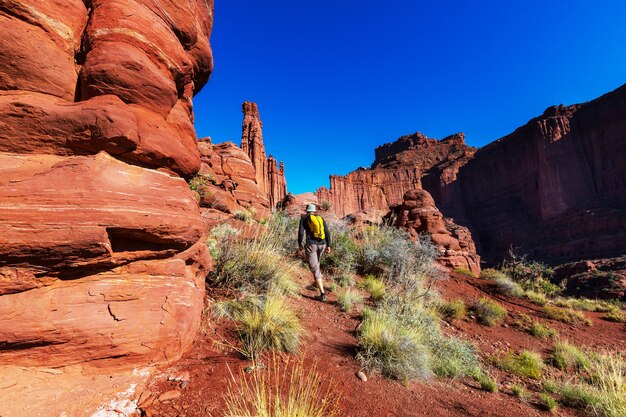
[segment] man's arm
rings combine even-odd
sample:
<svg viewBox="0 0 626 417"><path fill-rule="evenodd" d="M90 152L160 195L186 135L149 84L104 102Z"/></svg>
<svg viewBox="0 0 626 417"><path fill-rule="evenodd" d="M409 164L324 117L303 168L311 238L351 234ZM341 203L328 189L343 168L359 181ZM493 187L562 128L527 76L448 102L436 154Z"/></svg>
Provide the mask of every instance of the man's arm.
<svg viewBox="0 0 626 417"><path fill-rule="evenodd" d="M303 238L305 233L304 222L304 218L301 217L299 226L298 235L298 247L301 249L303 246Z"/></svg>
<svg viewBox="0 0 626 417"><path fill-rule="evenodd" d="M326 245L327 248L330 248L331 244L331 237L329 229L325 220L323 220L324 229Z"/></svg>

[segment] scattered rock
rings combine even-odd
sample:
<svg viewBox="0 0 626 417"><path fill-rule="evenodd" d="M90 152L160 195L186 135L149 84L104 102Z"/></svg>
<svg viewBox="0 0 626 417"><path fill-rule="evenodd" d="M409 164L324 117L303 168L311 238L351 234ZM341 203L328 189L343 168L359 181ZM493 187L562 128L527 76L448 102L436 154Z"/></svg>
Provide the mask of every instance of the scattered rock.
<svg viewBox="0 0 626 417"><path fill-rule="evenodd" d="M367 380L367 377L363 371L358 371L356 374L357 378L364 382L368 381Z"/></svg>
<svg viewBox="0 0 626 417"><path fill-rule="evenodd" d="M158 401L163 402L178 398L181 396L181 392L179 390L175 389L176 390L171 390L166 392L162 394L158 397Z"/></svg>

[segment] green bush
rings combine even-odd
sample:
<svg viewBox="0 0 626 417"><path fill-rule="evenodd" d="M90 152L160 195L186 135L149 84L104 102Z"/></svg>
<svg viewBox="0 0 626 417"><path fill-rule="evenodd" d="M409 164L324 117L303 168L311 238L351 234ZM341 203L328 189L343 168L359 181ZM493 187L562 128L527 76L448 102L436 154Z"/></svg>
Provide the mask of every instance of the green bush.
<svg viewBox="0 0 626 417"><path fill-rule="evenodd" d="M531 290L525 290L523 293L523 297L536 304L540 306L542 306L546 305L549 301L549 300L545 294Z"/></svg>
<svg viewBox="0 0 626 417"><path fill-rule="evenodd" d="M477 316L479 322L488 326L495 326L501 324L504 320L507 314L507 310L496 301L486 298L482 298L474 302L473 309Z"/></svg>
<svg viewBox="0 0 626 417"><path fill-rule="evenodd" d="M239 210L234 213L233 218L244 222L249 223L253 221L253 212L250 210Z"/></svg>
<svg viewBox="0 0 626 417"><path fill-rule="evenodd" d="M481 271L480 278L488 280L505 279L511 279L503 272L492 268L488 268Z"/></svg>
<svg viewBox="0 0 626 417"><path fill-rule="evenodd" d="M211 175L198 174L190 179L188 182L188 184L191 190L197 193L198 199L203 199L207 194L207 188L214 183L212 180Z"/></svg>
<svg viewBox="0 0 626 417"><path fill-rule="evenodd" d="M356 283L352 274L348 273L343 273L339 275L334 277L333 278L334 282L338 285L343 288L347 288L354 287Z"/></svg>
<svg viewBox="0 0 626 417"><path fill-rule="evenodd" d="M330 201L325 200L320 203L320 208L324 211L329 211L332 205Z"/></svg>
<svg viewBox="0 0 626 417"><path fill-rule="evenodd" d="M543 360L539 354L531 351L524 350L517 354L510 352L498 362L500 368L521 377L525 377L535 379L540 379L544 366Z"/></svg>
<svg viewBox="0 0 626 417"><path fill-rule="evenodd" d="M258 297L247 297L242 300L218 304L215 315L228 317L236 323L237 332L243 345L240 351L245 357L256 360L263 351L270 350L292 352L296 351L299 345L302 327L299 319L293 310L288 305L285 297L277 296L262 296Z"/></svg>
<svg viewBox="0 0 626 417"><path fill-rule="evenodd" d="M496 380L491 376L485 372L476 372L473 377L480 385L482 390L489 392L494 393L498 391L498 385Z"/></svg>
<svg viewBox="0 0 626 417"><path fill-rule="evenodd" d="M349 274L355 272L359 248L352 236L350 230L344 222L333 222L328 224L332 238L332 250L330 254L325 254L321 259L321 268L328 273L333 274Z"/></svg>
<svg viewBox="0 0 626 417"><path fill-rule="evenodd" d="M347 312L350 311L355 304L359 304L363 302L363 297L356 291L349 288L337 294L337 301L343 311Z"/></svg>

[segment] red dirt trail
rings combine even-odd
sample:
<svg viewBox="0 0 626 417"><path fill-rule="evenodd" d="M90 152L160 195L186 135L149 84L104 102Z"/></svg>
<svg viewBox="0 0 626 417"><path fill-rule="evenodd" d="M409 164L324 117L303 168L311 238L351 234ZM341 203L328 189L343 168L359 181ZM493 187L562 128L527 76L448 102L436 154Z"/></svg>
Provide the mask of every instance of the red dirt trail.
<svg viewBox="0 0 626 417"><path fill-rule="evenodd" d="M535 404L523 402L512 395L509 386L520 379L493 369L500 386L500 393L490 393L480 390L476 382L469 380L439 380L412 382L406 385L370 374L366 383L354 376L361 368L355 357L357 345L355 330L361 321L358 312L344 313L336 303L335 295L330 294L325 304L314 299L316 292L307 288L291 301L303 320L305 335L300 354L305 356L305 363L315 362L323 379L332 382L341 394L340 417L479 416L527 417L550 415ZM182 395L172 400L157 402L148 407L145 414L151 416L219 417L223 414L224 398L232 373L238 379L241 371L251 363L241 359L235 351L222 349L213 342L225 337L233 343L232 327L221 322L204 334L198 337L193 346L180 361L156 374L147 386L154 397L171 390L179 390ZM504 325L492 328L480 325L472 321L457 321L443 325L445 332L473 342L483 358L512 349L534 349L546 356L553 342L536 339L515 326L516 318L522 313L545 321L539 307L519 299L508 300L494 295L492 287L486 281L452 273L451 278L436 285L445 299L461 298L469 302L478 297L487 296L498 299L510 313ZM562 336L579 345L617 350L626 350L625 325L601 320L601 314L590 313L594 326L571 326L553 321L548 321ZM189 372L189 382L182 387L179 382L166 379L181 373ZM552 415L579 416L574 410L560 408ZM528 390L540 392L540 383L526 380ZM308 284L309 273L302 269L301 284ZM559 374L552 367L550 373Z"/></svg>

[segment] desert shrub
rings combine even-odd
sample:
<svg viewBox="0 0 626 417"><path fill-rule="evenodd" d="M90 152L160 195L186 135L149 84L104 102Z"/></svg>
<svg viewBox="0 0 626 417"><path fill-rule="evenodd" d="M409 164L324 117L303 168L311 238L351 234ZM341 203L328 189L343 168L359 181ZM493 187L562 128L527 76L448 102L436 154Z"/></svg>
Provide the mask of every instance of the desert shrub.
<svg viewBox="0 0 626 417"><path fill-rule="evenodd" d="M517 354L510 352L501 359L498 363L499 367L516 375L522 377L526 377L534 379L540 379L544 365L542 358L538 353L530 351L524 350Z"/></svg>
<svg viewBox="0 0 626 417"><path fill-rule="evenodd" d="M212 180L211 175L198 174L190 179L188 182L189 188L197 194L199 200L205 197L207 192L207 187L213 183Z"/></svg>
<svg viewBox="0 0 626 417"><path fill-rule="evenodd" d="M482 390L489 392L494 393L498 391L498 385L496 380L492 376L485 372L481 371L474 373L473 377L480 385Z"/></svg>
<svg viewBox="0 0 626 417"><path fill-rule="evenodd" d="M548 297L545 294L531 290L527 290L523 291L523 297L536 304L542 306L546 305L549 301Z"/></svg>
<svg viewBox="0 0 626 417"><path fill-rule="evenodd" d="M233 237L220 240L217 245L217 251L219 255L216 260L215 270L211 274L210 278L214 284L236 288L258 293L262 293L270 291L285 293L295 292L297 287L292 279L296 267L293 262L284 256L280 243L267 234L251 239L237 239Z"/></svg>
<svg viewBox="0 0 626 417"><path fill-rule="evenodd" d="M325 200L320 203L320 208L324 211L329 211L332 205L330 201Z"/></svg>
<svg viewBox="0 0 626 417"><path fill-rule="evenodd" d="M453 271L456 273L471 277L475 278L476 276L472 271L466 268L457 268Z"/></svg>
<svg viewBox="0 0 626 417"><path fill-rule="evenodd" d="M452 337L444 337L440 335L430 339L429 345L432 353L431 358L432 358L431 365L433 371L437 376L445 378L454 378L474 374L479 367L474 346L465 341Z"/></svg>
<svg viewBox="0 0 626 417"><path fill-rule="evenodd" d="M266 232L281 248L284 254L292 254L296 252L298 248L297 236L299 224L299 217L292 217L281 211L275 213L265 221Z"/></svg>
<svg viewBox="0 0 626 417"><path fill-rule="evenodd" d="M493 268L488 268L481 271L480 278L488 280L505 279L507 278L510 279L504 272L497 270Z"/></svg>
<svg viewBox="0 0 626 417"><path fill-rule="evenodd" d="M558 297L553 300L553 302L556 306L570 308L570 309L586 311L599 312L608 312L612 310L617 307L615 305L609 302L600 300L593 300L582 298L574 298L570 297L566 298Z"/></svg>
<svg viewBox="0 0 626 417"><path fill-rule="evenodd" d="M372 275L367 275L363 281L362 288L370 292L372 300L377 301L382 300L384 296L386 291L386 287L383 281L377 278Z"/></svg>
<svg viewBox="0 0 626 417"><path fill-rule="evenodd" d="M261 353L268 350L292 352L296 351L299 345L302 328L299 318L289 306L285 297L272 295L268 296L247 297L238 301L231 301L218 304L215 310L216 316L226 316L235 322L238 335L242 343L241 353L246 357L254 360L258 358Z"/></svg>
<svg viewBox="0 0 626 417"><path fill-rule="evenodd" d="M524 401L528 400L529 396L530 396L528 391L523 385L517 384L513 384L511 388L513 395L520 399L520 400Z"/></svg>
<svg viewBox="0 0 626 417"><path fill-rule="evenodd" d="M608 311L606 315L605 314L605 319L609 321L622 323L626 323L626 314L619 309L619 308L616 307L609 311Z"/></svg>
<svg viewBox="0 0 626 417"><path fill-rule="evenodd" d="M426 336L422 329L409 326L387 311L382 310L371 312L365 316L360 331L360 350L358 358L366 368L381 372L384 376L405 381L416 378L427 378L431 376L432 372L430 368L430 353L426 343Z"/></svg>
<svg viewBox="0 0 626 417"><path fill-rule="evenodd" d="M557 402L550 394L546 393L542 393L539 398L542 405L544 406L547 411L551 412L551 413L555 411L558 406Z"/></svg>
<svg viewBox="0 0 626 417"><path fill-rule="evenodd" d="M546 324L543 324L539 322L533 322L530 326L528 330L530 334L537 338L545 340L548 339L553 339L558 336L558 331Z"/></svg>
<svg viewBox="0 0 626 417"><path fill-rule="evenodd" d="M472 308L476 314L479 321L488 326L495 326L501 324L504 320L507 314L506 309L497 302L487 298L481 298L474 303Z"/></svg>
<svg viewBox="0 0 626 417"><path fill-rule="evenodd" d="M337 301L340 306L342 310L346 312L351 310L351 309L355 304L359 304L363 302L363 298L361 294L354 290L349 288L337 294Z"/></svg>
<svg viewBox="0 0 626 417"><path fill-rule="evenodd" d="M467 318L467 309L464 301L460 299L448 301L439 301L434 304L435 311L445 320L461 320Z"/></svg>
<svg viewBox="0 0 626 417"><path fill-rule="evenodd" d="M239 210L234 213L233 218L244 222L249 223L253 221L253 212L250 210Z"/></svg>
<svg viewBox="0 0 626 417"><path fill-rule="evenodd" d="M592 321L585 316L584 313L570 309L566 309L545 305L542 310L546 317L552 319L560 321L564 323L571 324L584 324L588 326L592 326Z"/></svg>
<svg viewBox="0 0 626 417"><path fill-rule="evenodd" d="M239 377L238 382L233 375L225 395L225 406L224 417L334 417L339 415L339 404L340 396L334 392L332 383L325 384L326 377L322 378L315 367L305 370L302 361L292 367L282 364L275 358L272 364L266 369L257 370L250 377L243 371Z"/></svg>
<svg viewBox="0 0 626 417"><path fill-rule="evenodd" d="M524 295L524 291L522 287L517 283L513 281L509 278L505 276L504 278L497 278L493 280L500 293L516 297L520 297Z"/></svg>
<svg viewBox="0 0 626 417"><path fill-rule="evenodd" d="M218 225L211 229L209 237L207 239L206 243L210 253L213 258L216 259L219 257L220 253L219 249L220 247L219 242L225 242L230 243L234 237L240 234L240 230L234 227L227 223L222 223Z"/></svg>
<svg viewBox="0 0 626 417"><path fill-rule="evenodd" d="M562 339L562 341L555 342L555 344L552 350L551 359L554 365L561 370L585 371L591 368L591 360L589 356L579 348Z"/></svg>
<svg viewBox="0 0 626 417"><path fill-rule="evenodd" d="M589 411L594 415L604 417L626 416L626 361L622 355L614 353L592 355L590 368L588 370L589 377L579 378L577 382L568 381L559 386L559 391L565 404Z"/></svg>
<svg viewBox="0 0 626 417"><path fill-rule="evenodd" d="M359 249L351 233L350 229L345 222L333 221L328 223L332 238L332 250L330 254L325 254L321 259L321 266L323 270L333 274L350 273L355 271Z"/></svg>
<svg viewBox="0 0 626 417"><path fill-rule="evenodd" d="M365 367L381 372L385 376L405 381L416 378L428 378L433 374L448 378L473 374L480 368L473 346L460 340L444 336L431 312L420 304L404 304L398 299L388 299L376 310L367 310L364 314L364 319L360 332L360 350L358 357Z"/></svg>
<svg viewBox="0 0 626 417"><path fill-rule="evenodd" d="M512 251L509 251L508 258L503 264L502 271L514 281L520 284L525 291L531 291L543 294L550 298L557 296L563 291L563 286L552 283L550 279L553 275L553 269L541 263L527 260L526 255L521 256L516 254Z"/></svg>
<svg viewBox="0 0 626 417"><path fill-rule="evenodd" d="M349 273L343 273L339 275L334 277L333 276L333 281L338 285L343 288L350 288L355 286L356 282L353 275Z"/></svg>
<svg viewBox="0 0 626 417"><path fill-rule="evenodd" d="M364 274L370 274L380 277L388 284L393 284L399 292L410 293L423 288L424 282L442 276L433 264L438 256L437 250L428 237L422 237L416 242L412 242L404 231L391 227L385 226L378 228L366 228L362 235L363 246L359 254L358 265L359 271Z"/></svg>

